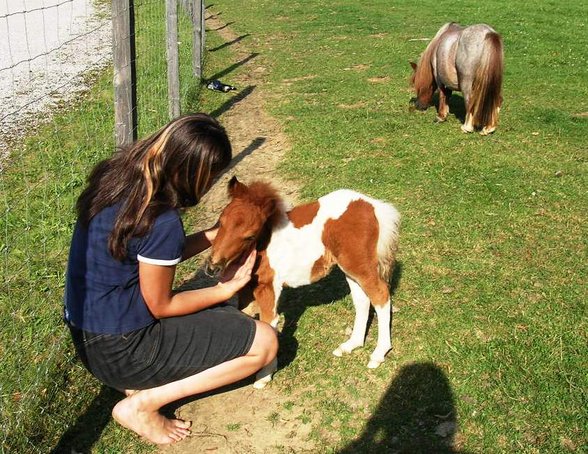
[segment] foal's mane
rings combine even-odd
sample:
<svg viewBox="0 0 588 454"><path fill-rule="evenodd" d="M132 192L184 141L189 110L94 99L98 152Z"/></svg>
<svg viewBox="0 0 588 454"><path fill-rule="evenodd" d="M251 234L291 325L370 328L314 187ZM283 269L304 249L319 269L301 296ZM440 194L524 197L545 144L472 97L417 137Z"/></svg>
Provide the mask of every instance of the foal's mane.
<svg viewBox="0 0 588 454"><path fill-rule="evenodd" d="M265 207L272 207L266 223L267 225L271 227L275 226L280 220L284 212L286 211L283 200L276 189L268 182L258 180L250 183L245 190L239 192L236 197L246 202L262 208Z"/></svg>

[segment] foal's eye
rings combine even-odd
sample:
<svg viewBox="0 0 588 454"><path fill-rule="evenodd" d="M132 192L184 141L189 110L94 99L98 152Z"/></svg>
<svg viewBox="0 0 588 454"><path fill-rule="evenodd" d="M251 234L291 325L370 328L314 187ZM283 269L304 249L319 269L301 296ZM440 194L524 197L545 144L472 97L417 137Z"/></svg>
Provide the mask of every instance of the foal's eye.
<svg viewBox="0 0 588 454"><path fill-rule="evenodd" d="M248 242L251 242L256 240L256 237L253 235L249 236L244 239Z"/></svg>

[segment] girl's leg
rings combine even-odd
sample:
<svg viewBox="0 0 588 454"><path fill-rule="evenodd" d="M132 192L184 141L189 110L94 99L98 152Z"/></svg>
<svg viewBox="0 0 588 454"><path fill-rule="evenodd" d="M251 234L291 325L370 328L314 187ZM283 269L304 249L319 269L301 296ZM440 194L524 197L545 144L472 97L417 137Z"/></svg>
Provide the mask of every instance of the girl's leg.
<svg viewBox="0 0 588 454"><path fill-rule="evenodd" d="M116 404L112 412L114 419L127 428L155 443L162 444L170 443L183 439L190 433L189 428L191 423L176 419L168 419L159 413L159 409L169 403L186 397L215 389L238 381L251 375L266 365L274 359L277 353L278 344L276 334L272 327L256 320L256 331L252 346L247 354L223 363L189 377L154 388L133 392L124 399Z"/></svg>

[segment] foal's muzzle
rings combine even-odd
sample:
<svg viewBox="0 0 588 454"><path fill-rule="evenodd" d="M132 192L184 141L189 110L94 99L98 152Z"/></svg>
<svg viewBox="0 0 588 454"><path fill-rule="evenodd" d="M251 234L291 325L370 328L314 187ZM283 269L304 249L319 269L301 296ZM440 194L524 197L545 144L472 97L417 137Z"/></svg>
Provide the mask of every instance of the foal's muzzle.
<svg viewBox="0 0 588 454"><path fill-rule="evenodd" d="M214 276L220 274L226 267L228 263L225 259L219 261L214 263L212 261L212 257L210 257L206 260L204 269L206 274L209 276Z"/></svg>

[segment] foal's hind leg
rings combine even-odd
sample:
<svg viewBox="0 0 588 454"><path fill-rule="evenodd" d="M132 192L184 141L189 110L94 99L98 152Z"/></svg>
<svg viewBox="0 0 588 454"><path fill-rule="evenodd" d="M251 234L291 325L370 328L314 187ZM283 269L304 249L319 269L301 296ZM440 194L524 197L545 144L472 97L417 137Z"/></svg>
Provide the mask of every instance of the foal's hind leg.
<svg viewBox="0 0 588 454"><path fill-rule="evenodd" d="M370 356L370 360L368 364L368 368L377 368L384 360L386 355L391 349L391 312L390 295L388 286L378 275L374 275L362 282L363 288L370 298L376 312L378 324L378 337L376 347Z"/></svg>
<svg viewBox="0 0 588 454"><path fill-rule="evenodd" d="M385 356L391 348L391 309L389 291L385 282L376 275L366 275L365 277L359 278L355 281L349 278L347 280L350 286L356 312L353 332L349 340L342 344L333 353L337 356L350 352L355 348L363 346L369 313L369 307L370 299L376 310L378 324L378 339L376 349L372 352L368 366L370 368L377 368L384 360Z"/></svg>
<svg viewBox="0 0 588 454"><path fill-rule="evenodd" d="M383 305L376 305L375 307L378 323L378 339L376 348L372 353L368 364L368 368L377 368L384 360L386 355L391 349L391 309L390 300L389 297Z"/></svg>
<svg viewBox="0 0 588 454"><path fill-rule="evenodd" d="M355 319L352 333L349 339L338 347L333 352L334 355L340 357L345 353L350 353L355 349L364 345L364 342L368 319L369 318L370 302L369 298L358 283L346 276L346 279L349 285L353 302L355 309Z"/></svg>

